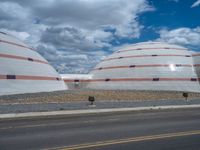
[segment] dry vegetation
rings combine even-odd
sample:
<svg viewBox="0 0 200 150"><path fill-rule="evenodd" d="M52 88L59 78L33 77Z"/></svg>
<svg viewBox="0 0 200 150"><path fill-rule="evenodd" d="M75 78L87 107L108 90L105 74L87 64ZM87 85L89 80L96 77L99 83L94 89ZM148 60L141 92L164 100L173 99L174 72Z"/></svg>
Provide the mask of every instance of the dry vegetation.
<svg viewBox="0 0 200 150"><path fill-rule="evenodd" d="M87 101L89 95L90 96L94 96L97 101L104 100L133 100L137 101L146 100L156 100L177 99L184 99L183 94L183 92L176 92L156 91L116 91L92 90L77 90L75 91L66 91L52 92L42 93L28 94L24 94L8 96L4 96L0 97L0 104L19 103L60 103L72 101ZM189 93L189 99L196 99L200 98L200 93Z"/></svg>

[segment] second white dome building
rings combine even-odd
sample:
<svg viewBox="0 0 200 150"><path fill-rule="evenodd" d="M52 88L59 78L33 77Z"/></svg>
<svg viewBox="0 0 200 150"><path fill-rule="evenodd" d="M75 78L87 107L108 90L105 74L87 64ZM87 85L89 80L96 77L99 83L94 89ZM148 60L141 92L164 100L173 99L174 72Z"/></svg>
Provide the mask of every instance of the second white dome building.
<svg viewBox="0 0 200 150"><path fill-rule="evenodd" d="M88 88L95 89L128 90L156 90L179 91L184 91L199 92L200 90L198 73L198 69L200 62L198 65L200 55L194 53L183 47L160 42L145 42L128 46L123 48L109 56L97 65L90 73L92 76L92 80L89 81Z"/></svg>

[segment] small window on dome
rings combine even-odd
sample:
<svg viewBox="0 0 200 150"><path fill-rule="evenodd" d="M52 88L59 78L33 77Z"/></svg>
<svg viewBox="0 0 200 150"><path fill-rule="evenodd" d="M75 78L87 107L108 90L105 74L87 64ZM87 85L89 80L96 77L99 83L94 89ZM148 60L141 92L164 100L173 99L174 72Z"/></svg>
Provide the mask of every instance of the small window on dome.
<svg viewBox="0 0 200 150"><path fill-rule="evenodd" d="M197 81L197 79L195 78L191 78L191 81Z"/></svg>
<svg viewBox="0 0 200 150"><path fill-rule="evenodd" d="M16 76L14 75L7 75L7 79L16 79Z"/></svg>
<svg viewBox="0 0 200 150"><path fill-rule="evenodd" d="M105 79L105 81L110 81L110 79Z"/></svg>
<svg viewBox="0 0 200 150"><path fill-rule="evenodd" d="M159 78L153 78L153 81L159 81Z"/></svg>
<svg viewBox="0 0 200 150"><path fill-rule="evenodd" d="M176 64L176 67L181 67L183 65L179 64Z"/></svg>
<svg viewBox="0 0 200 150"><path fill-rule="evenodd" d="M35 61L31 58L28 58L28 61Z"/></svg>
<svg viewBox="0 0 200 150"><path fill-rule="evenodd" d="M128 67L132 68L136 66L135 65L131 65Z"/></svg>

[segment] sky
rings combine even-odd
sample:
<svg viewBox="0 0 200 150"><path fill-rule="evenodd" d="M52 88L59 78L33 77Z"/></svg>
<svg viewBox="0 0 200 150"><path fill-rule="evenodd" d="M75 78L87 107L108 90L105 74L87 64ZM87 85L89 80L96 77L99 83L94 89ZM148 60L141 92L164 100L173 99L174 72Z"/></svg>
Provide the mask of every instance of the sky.
<svg viewBox="0 0 200 150"><path fill-rule="evenodd" d="M6 32L20 39L32 47L45 58L46 58L53 67L60 73L87 73L103 59L124 45L148 41L160 41L183 46L195 51L200 51L200 0L0 0L0 31Z"/></svg>

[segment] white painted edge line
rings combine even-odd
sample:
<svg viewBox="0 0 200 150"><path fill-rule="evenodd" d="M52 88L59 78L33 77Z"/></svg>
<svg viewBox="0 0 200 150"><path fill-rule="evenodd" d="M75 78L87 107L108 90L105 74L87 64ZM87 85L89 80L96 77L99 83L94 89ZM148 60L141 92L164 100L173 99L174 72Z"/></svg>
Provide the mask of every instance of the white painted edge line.
<svg viewBox="0 0 200 150"><path fill-rule="evenodd" d="M101 109L97 109L79 110L68 110L58 111L40 112L36 112L18 113L4 114L0 114L0 119L16 118L33 117L49 116L64 115L71 115L86 114L101 113L118 112L134 111L151 110L158 110L173 109L190 108L200 108L200 104L196 105L174 105L164 106L140 107L122 108L115 108Z"/></svg>

